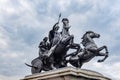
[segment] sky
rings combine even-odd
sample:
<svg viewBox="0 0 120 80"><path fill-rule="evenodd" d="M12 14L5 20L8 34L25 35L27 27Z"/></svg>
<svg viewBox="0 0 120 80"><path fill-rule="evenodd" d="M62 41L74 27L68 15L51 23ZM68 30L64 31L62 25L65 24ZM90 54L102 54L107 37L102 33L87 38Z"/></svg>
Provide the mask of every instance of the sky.
<svg viewBox="0 0 120 80"><path fill-rule="evenodd" d="M30 68L25 65L24 63L28 63L30 64L32 60L38 56L38 46L40 42L46 36L48 36L48 32L52 29L53 25L58 21L58 16L60 12L62 14L61 18L65 17L69 19L71 27L70 30L70 34L73 34L75 38L75 43L80 43L82 35L87 31L90 30L100 34L102 36L98 39L95 39L95 41L98 46L99 47L105 45L108 47L109 53L109 57L102 63L97 63L97 60L102 58L104 57L96 57L89 62L84 64L82 68L91 70L96 71L114 80L120 80L120 4L120 0L0 0L0 80L18 80L24 78L25 75L30 75L31 73ZM60 20L60 31L59 29L60 32L62 28L62 24Z"/></svg>

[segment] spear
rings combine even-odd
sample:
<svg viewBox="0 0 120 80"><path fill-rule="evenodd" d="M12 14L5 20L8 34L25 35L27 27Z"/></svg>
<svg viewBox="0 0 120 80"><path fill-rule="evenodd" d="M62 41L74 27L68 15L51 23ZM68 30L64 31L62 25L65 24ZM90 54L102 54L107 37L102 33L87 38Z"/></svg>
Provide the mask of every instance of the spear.
<svg viewBox="0 0 120 80"><path fill-rule="evenodd" d="M58 20L58 25L60 20L61 14L60 12Z"/></svg>
<svg viewBox="0 0 120 80"><path fill-rule="evenodd" d="M56 47L59 43L61 40L59 40L56 45L53 46L48 52L47 56L50 57L51 55L54 51ZM61 12L59 15L58 22L57 21L58 25L60 20L61 14ZM55 23L55 25L56 25L56 24Z"/></svg>

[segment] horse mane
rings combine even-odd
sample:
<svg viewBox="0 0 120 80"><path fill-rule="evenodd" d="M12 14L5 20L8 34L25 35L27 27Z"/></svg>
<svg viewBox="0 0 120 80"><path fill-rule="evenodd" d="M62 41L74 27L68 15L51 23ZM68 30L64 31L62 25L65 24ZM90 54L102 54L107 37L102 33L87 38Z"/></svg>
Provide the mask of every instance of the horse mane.
<svg viewBox="0 0 120 80"><path fill-rule="evenodd" d="M87 35L85 34L92 33L94 32L92 31L86 31L86 32L81 39L85 39L83 38Z"/></svg>
<svg viewBox="0 0 120 80"><path fill-rule="evenodd" d="M85 46L86 42L85 36L90 33L93 33L93 31L86 31L86 32L81 39L82 39L82 42L80 42L84 45L82 46Z"/></svg>

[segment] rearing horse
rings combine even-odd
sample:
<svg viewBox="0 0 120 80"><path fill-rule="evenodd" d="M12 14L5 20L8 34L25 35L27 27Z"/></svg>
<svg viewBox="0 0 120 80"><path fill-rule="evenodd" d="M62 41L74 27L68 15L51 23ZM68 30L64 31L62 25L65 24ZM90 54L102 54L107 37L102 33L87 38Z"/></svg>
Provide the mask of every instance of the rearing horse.
<svg viewBox="0 0 120 80"><path fill-rule="evenodd" d="M76 49L76 53L75 51L76 55L80 49L80 45L73 42L74 36L69 34L69 28L71 27L67 26L64 25L61 33L61 37L62 37L59 43L56 47L53 53L54 62L54 66L57 68L59 68L67 66L66 62L63 61L65 61L64 58L67 54L67 52L70 48L75 49ZM58 37L53 37L56 38ZM58 40L57 38L56 40Z"/></svg>
<svg viewBox="0 0 120 80"><path fill-rule="evenodd" d="M75 43L71 43L71 39L72 41L74 39L73 35L71 35L66 38L64 40L64 37L62 41L61 39L61 41L56 47L53 53L54 61L54 66L57 68L66 67L67 65L64 57L67 55L67 51L70 49L76 49L75 54L78 54L78 52L80 49L80 45Z"/></svg>
<svg viewBox="0 0 120 80"><path fill-rule="evenodd" d="M70 64L76 67L82 68L81 67L83 64L84 63L89 61L96 56L106 56L102 59L97 61L99 62L103 62L108 56L108 50L106 46L105 45L99 48L98 48L93 39L95 38L99 38L100 36L100 34L98 34L92 31L88 31L83 35L82 40L83 38L82 43L83 47L84 45L84 50L83 48L82 52L81 52L76 55L72 55L72 53L68 61ZM105 52L104 53L100 51L104 50L102 49L105 49Z"/></svg>

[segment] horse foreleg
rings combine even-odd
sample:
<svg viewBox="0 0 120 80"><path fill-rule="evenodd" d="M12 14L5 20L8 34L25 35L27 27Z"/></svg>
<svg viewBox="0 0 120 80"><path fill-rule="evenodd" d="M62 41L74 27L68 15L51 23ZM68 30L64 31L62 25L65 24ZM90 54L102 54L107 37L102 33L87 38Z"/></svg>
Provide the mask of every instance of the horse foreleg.
<svg viewBox="0 0 120 80"><path fill-rule="evenodd" d="M82 50L79 44L75 43L72 43L70 46L71 49L76 49L76 51L75 55L76 55Z"/></svg>
<svg viewBox="0 0 120 80"><path fill-rule="evenodd" d="M99 48L98 47L99 54L97 55L102 56L106 56L102 59L97 61L99 62L103 62L108 56L108 51L107 46L103 46ZM102 50L103 50L104 48L106 52L104 53L99 52Z"/></svg>
<svg viewBox="0 0 120 80"><path fill-rule="evenodd" d="M100 56L106 56L102 59L98 60L98 62L102 62L105 61L108 56L108 54L107 53L103 53L101 52L97 55Z"/></svg>
<svg viewBox="0 0 120 80"><path fill-rule="evenodd" d="M108 54L101 52L99 52L97 56L106 56Z"/></svg>
<svg viewBox="0 0 120 80"><path fill-rule="evenodd" d="M104 49L105 49L106 53L108 53L108 51L107 46L103 46L97 49L98 52Z"/></svg>
<svg viewBox="0 0 120 80"><path fill-rule="evenodd" d="M81 68L83 64L82 60L79 56L78 63L78 68Z"/></svg>
<svg viewBox="0 0 120 80"><path fill-rule="evenodd" d="M107 54L109 53L107 47L108 46L104 46L105 49Z"/></svg>
<svg viewBox="0 0 120 80"><path fill-rule="evenodd" d="M105 50L105 46L103 46L97 49L98 52L103 50L104 48Z"/></svg>

